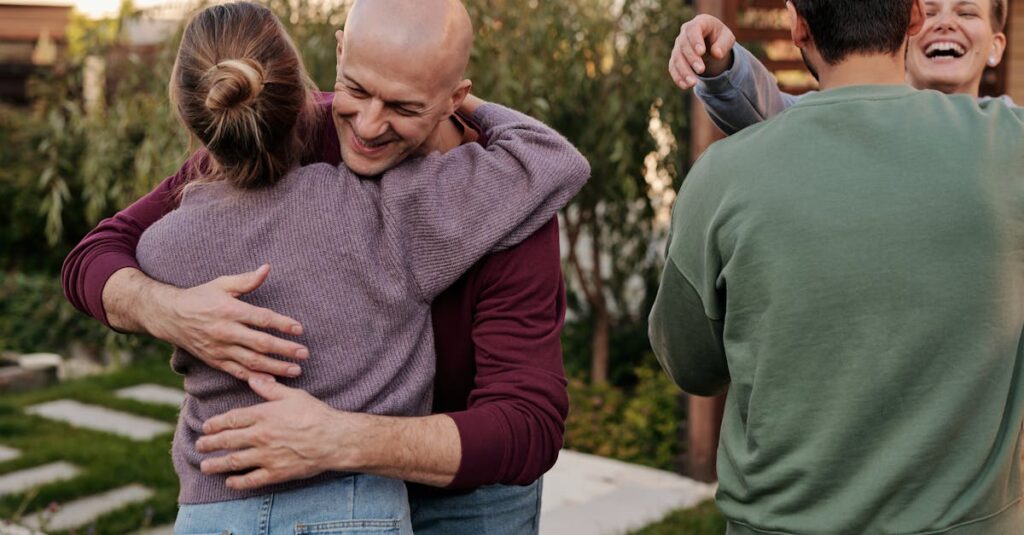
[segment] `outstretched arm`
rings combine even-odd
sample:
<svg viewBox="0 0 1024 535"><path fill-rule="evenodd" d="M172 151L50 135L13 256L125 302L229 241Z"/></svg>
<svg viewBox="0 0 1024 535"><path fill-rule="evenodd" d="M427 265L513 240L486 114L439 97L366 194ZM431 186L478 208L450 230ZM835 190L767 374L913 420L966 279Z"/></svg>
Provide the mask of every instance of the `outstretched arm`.
<svg viewBox="0 0 1024 535"><path fill-rule="evenodd" d="M721 21L709 15L700 15L682 25L669 65L670 74L682 90L693 88L716 125L729 135L777 115L798 101L799 97L782 92L769 70L745 48L738 44L732 31Z"/></svg>

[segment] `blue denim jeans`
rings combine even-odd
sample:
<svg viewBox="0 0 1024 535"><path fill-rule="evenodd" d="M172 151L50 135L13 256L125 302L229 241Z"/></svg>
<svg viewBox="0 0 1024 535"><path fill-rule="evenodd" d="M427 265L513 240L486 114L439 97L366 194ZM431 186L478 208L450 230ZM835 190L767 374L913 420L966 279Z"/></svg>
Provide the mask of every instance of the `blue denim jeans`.
<svg viewBox="0 0 1024 535"><path fill-rule="evenodd" d="M539 530L542 488L542 479L527 487L498 485L483 487L464 495L429 497L416 497L411 500L412 523L416 535L536 535Z"/></svg>
<svg viewBox="0 0 1024 535"><path fill-rule="evenodd" d="M205 504L181 505L173 531L177 535L329 535L333 534L356 535L412 535L408 494L404 483L397 480L367 475L355 475L291 491L269 494L253 498Z"/></svg>

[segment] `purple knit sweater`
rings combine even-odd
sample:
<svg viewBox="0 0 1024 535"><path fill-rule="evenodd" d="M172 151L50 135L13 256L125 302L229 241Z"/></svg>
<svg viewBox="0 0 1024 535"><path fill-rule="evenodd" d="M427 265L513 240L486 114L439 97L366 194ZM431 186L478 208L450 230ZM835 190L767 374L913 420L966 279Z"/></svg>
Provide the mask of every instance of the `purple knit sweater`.
<svg viewBox="0 0 1024 535"><path fill-rule="evenodd" d="M139 241L137 256L144 271L154 279L179 287L190 287L269 263L274 269L265 284L242 300L295 318L304 325L304 336L294 338L308 347L311 355L301 377L281 382L307 391L338 410L388 415L422 415L429 412L435 361L429 302L488 252L514 246L545 224L577 193L589 176L588 162L558 133L525 115L488 103L474 115L490 141L486 148L471 143L447 152L408 160L377 179L361 179L343 166L317 164L295 170L273 188L241 191L223 183L195 184L186 189L180 207L150 227ZM172 457L181 482L179 502L185 504L232 500L295 488L346 474L328 473L306 480L246 492L227 489L224 475L204 476L198 468L205 456L194 449L203 424L209 417L262 401L242 381L210 367L179 348L172 358L172 367L184 376L187 395L174 439Z"/></svg>

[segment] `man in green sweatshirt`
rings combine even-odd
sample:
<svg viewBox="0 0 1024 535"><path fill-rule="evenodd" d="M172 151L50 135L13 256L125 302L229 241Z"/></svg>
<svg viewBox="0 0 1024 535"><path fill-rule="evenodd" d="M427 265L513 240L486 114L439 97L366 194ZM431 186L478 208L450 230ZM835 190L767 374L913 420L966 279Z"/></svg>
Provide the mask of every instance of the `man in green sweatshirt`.
<svg viewBox="0 0 1024 535"><path fill-rule="evenodd" d="M687 177L674 210L667 264L650 320L652 346L669 375L686 391L703 396L729 391L718 458L718 503L729 522L729 534L926 535L1019 535L1024 532L1019 452L1024 397L1024 110L904 86L906 40L922 26L921 0L793 0L788 4L793 37L823 87L780 115L712 146Z"/></svg>

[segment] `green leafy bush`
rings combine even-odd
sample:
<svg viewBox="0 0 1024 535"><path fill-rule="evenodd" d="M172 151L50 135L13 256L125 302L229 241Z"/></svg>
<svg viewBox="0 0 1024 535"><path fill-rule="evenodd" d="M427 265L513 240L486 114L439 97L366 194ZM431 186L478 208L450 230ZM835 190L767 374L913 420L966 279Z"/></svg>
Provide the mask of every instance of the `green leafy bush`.
<svg viewBox="0 0 1024 535"><path fill-rule="evenodd" d="M73 344L80 344L84 349L97 354L106 350L128 350L139 356L154 354L169 355L169 349L164 344L145 337L120 335L111 331L93 319L77 311L65 300L58 280L52 276L0 273L0 350L22 353L39 352L53 352L66 355Z"/></svg>
<svg viewBox="0 0 1024 535"><path fill-rule="evenodd" d="M658 523L632 533L629 535L722 535L726 533L726 520L713 501L709 501L690 509L685 509L674 512Z"/></svg>
<svg viewBox="0 0 1024 535"><path fill-rule="evenodd" d="M75 310L64 298L58 281L50 277L19 274L0 274L0 347L6 350L21 352L60 352L66 350L69 343L74 340L97 346L105 343L106 329Z"/></svg>
<svg viewBox="0 0 1024 535"><path fill-rule="evenodd" d="M566 426L565 446L573 450L645 465L666 470L675 470L683 448L679 435L684 415L679 402L679 390L660 369L646 366L634 369L637 380L636 386L629 389L608 385L588 385L578 379L571 379L569 387L571 406Z"/></svg>

